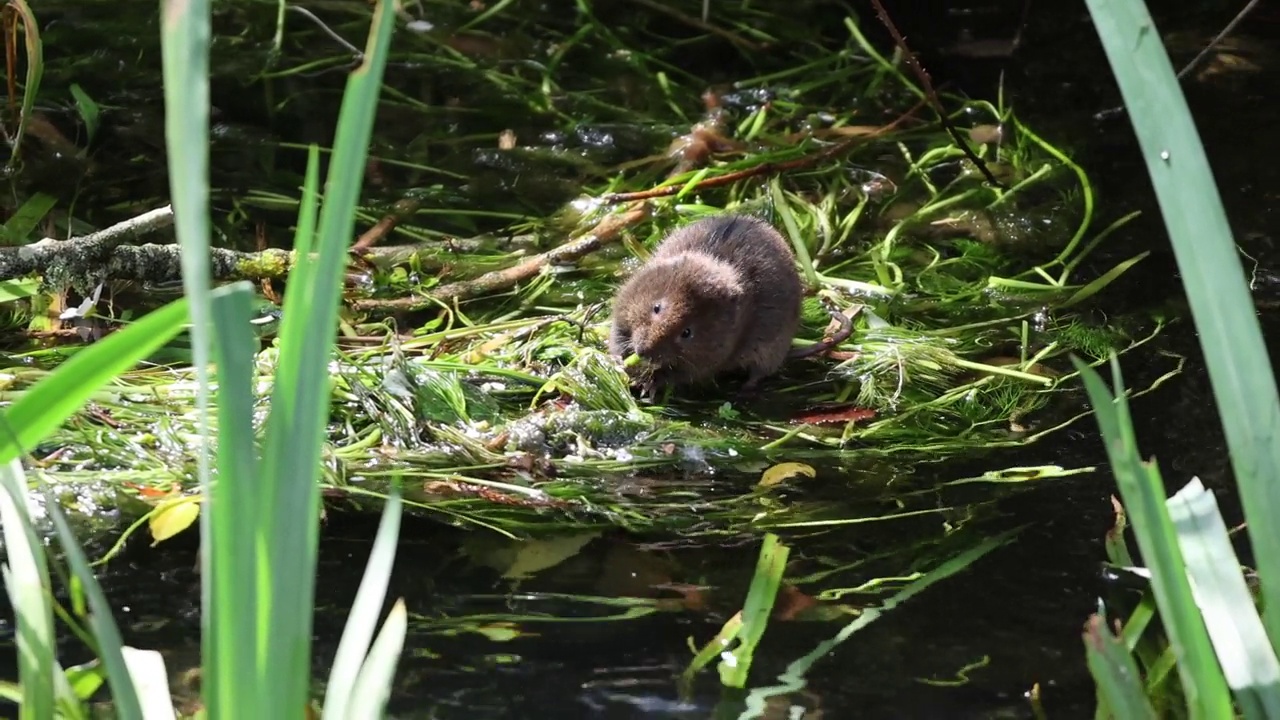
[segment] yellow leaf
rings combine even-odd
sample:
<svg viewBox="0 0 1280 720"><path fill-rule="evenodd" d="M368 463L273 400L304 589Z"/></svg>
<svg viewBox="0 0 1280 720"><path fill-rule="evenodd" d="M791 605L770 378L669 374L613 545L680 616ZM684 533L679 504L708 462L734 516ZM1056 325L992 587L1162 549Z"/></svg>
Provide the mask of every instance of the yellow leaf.
<svg viewBox="0 0 1280 720"><path fill-rule="evenodd" d="M149 526L153 539L152 546L172 537L189 527L199 517L199 498L193 497L186 497L159 506L153 512L149 521Z"/></svg>
<svg viewBox="0 0 1280 720"><path fill-rule="evenodd" d="M812 478L816 475L815 470L807 464L790 462L792 463L781 463L769 468L764 472L758 485L762 487L772 487L794 476L802 475Z"/></svg>

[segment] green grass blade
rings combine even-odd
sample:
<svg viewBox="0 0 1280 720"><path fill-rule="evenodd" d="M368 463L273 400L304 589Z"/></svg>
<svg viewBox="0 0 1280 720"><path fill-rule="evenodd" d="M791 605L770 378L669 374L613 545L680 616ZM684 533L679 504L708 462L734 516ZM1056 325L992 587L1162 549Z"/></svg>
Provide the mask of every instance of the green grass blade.
<svg viewBox="0 0 1280 720"><path fill-rule="evenodd" d="M338 647L327 685L322 720L338 720L347 716L368 702L367 697L355 691L357 683L385 599L387 587L395 559L402 509L402 501L398 492L393 492L387 501L366 567Z"/></svg>
<svg viewBox="0 0 1280 720"><path fill-rule="evenodd" d="M251 284L239 283L214 290L212 311L216 340L214 347L218 371L218 482L208 490L202 521L210 525L202 560L209 574L202 578L213 604L206 608L205 667L202 689L210 717L246 717L254 712L261 698L273 691L260 665L259 645L272 634L266 616L271 598L259 597L258 534L252 530L260 526L258 462L252 421L254 410L253 383L256 340L250 321L255 307Z"/></svg>
<svg viewBox="0 0 1280 720"><path fill-rule="evenodd" d="M741 688L745 686L755 651L766 629L786 567L790 548L780 543L776 535L767 532L760 551L752 581L742 613L742 627L738 634L740 642L731 652L732 661L722 657L719 668L722 683L728 687Z"/></svg>
<svg viewBox="0 0 1280 720"><path fill-rule="evenodd" d="M68 563L74 575L79 581L87 597L90 612L88 621L98 646L97 650L104 667L111 690L114 713L123 720L140 720L144 717L137 693L122 651L123 641L112 615L112 609L92 571L83 550L52 493L45 491L46 505Z"/></svg>
<svg viewBox="0 0 1280 720"><path fill-rule="evenodd" d="M395 668L402 650L407 628L407 613L404 603L401 598L394 604L382 629L374 643L356 681L353 697L360 699L351 708L345 717L354 720L380 720L385 717L385 709L391 693Z"/></svg>
<svg viewBox="0 0 1280 720"><path fill-rule="evenodd" d="M165 113L165 135L171 199L174 209L174 231L180 246L184 292L190 303L192 360L197 378L196 414L199 439L196 446L197 476L203 492L210 490L209 362L211 351L211 299L209 187L209 61L211 38L210 0L161 0L161 42ZM201 554L202 590L202 635L207 639L216 637L211 621L213 570L211 552ZM203 679L206 697L219 697L222 676L214 671ZM220 643L204 642L202 649L204 667L214 667ZM202 547L213 547L212 526L207 515L202 514L200 525ZM208 707L211 717L219 717L218 707Z"/></svg>
<svg viewBox="0 0 1280 720"><path fill-rule="evenodd" d="M305 704L309 682L313 593L318 530L320 450L330 402L328 361L332 354L346 247L351 240L369 141L395 16L392 7L384 0L376 8L362 66L350 74L342 103L318 231L318 257L314 260L300 258L304 270L299 283L293 277L288 285L280 331L280 357L268 421L262 470L269 555L273 585L270 609L272 640L266 647L266 667L282 675L271 696L273 717L293 717Z"/></svg>
<svg viewBox="0 0 1280 720"><path fill-rule="evenodd" d="M17 458L8 460L0 470L0 512L6 557L3 567L3 579L16 619L16 637L19 677L22 688L22 703L19 716L20 720L53 718L54 707L55 641L48 569L43 546L37 538L28 513L25 474Z"/></svg>
<svg viewBox="0 0 1280 720"><path fill-rule="evenodd" d="M10 433L0 433L0 463L7 463L29 451L84 405L96 390L116 376L131 368L169 341L180 331L187 316L187 302L184 297L150 313L131 325L78 352L19 398L5 412L2 423L12 429Z"/></svg>
<svg viewBox="0 0 1280 720"><path fill-rule="evenodd" d="M1105 617L1100 615L1093 615L1087 624L1084 635L1087 664L1100 692L1100 705L1104 706L1109 717L1139 720L1155 720L1157 715L1146 695L1139 669L1123 642L1114 636L1107 627Z"/></svg>
<svg viewBox="0 0 1280 720"><path fill-rule="evenodd" d="M1203 613L1208 630L1227 681L1247 718L1280 718L1280 665L1272 648L1248 588L1214 497L1196 478L1168 500L1169 511L1187 567L1194 596Z"/></svg>
<svg viewBox="0 0 1280 720"><path fill-rule="evenodd" d="M1280 641L1280 531L1280 441L1280 398L1268 356L1225 212L1197 131L1152 18L1141 0L1126 1L1086 0L1115 76L1143 153L1171 240L1205 358L1243 504L1266 603L1264 618L1273 647Z"/></svg>
<svg viewBox="0 0 1280 720"><path fill-rule="evenodd" d="M1118 361L1112 353L1113 383L1118 392L1114 398L1098 374L1077 358L1072 359L1084 382L1105 442L1110 463L1144 561L1151 574L1152 587L1166 632L1178 658L1178 669L1192 718L1231 717L1231 696L1211 645L1204 621L1194 600L1176 533L1165 502L1166 496L1157 465L1141 461L1133 430Z"/></svg>

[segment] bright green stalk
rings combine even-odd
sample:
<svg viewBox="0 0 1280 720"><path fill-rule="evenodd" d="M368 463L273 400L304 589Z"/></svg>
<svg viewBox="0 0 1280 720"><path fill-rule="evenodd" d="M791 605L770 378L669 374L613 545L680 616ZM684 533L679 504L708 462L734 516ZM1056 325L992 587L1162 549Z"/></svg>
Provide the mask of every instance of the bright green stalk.
<svg viewBox="0 0 1280 720"><path fill-rule="evenodd" d="M167 160L176 236L180 245L184 290L190 304L192 356L198 384L196 410L199 439L196 446L198 479L204 492L209 492L209 365L211 336L211 316L209 238L209 59L211 16L209 0L161 0L161 38ZM203 627L204 638L214 637L211 584L214 574L209 551L201 554ZM200 522L202 547L212 547L210 513L204 512ZM205 642L203 649L205 667L214 667L217 644ZM203 681L210 697L218 697L219 673L213 673ZM219 706L215 702L208 710L211 717L219 718Z"/></svg>
<svg viewBox="0 0 1280 720"><path fill-rule="evenodd" d="M1265 600L1264 620L1273 648L1280 639L1280 493L1280 397L1256 315L1223 206L1193 120L1152 18L1141 0L1086 0L1115 75L1143 153L1171 240L1205 358L1240 491Z"/></svg>
<svg viewBox="0 0 1280 720"><path fill-rule="evenodd" d="M266 647L265 668L288 670L271 696L270 718L298 717L308 697L314 587L318 532L320 453L330 402L328 361L332 354L345 253L352 234L370 136L395 16L388 2L380 0L374 12L364 63L349 76L340 114L319 226L315 260L302 254L287 289L280 332L280 353L261 469L263 519L271 540L263 548L273 582L268 618L272 636Z"/></svg>

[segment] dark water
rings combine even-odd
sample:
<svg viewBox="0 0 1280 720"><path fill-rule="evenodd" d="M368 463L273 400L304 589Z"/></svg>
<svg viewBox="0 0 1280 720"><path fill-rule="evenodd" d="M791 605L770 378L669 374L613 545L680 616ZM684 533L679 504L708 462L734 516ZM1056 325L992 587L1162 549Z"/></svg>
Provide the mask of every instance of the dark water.
<svg viewBox="0 0 1280 720"><path fill-rule="evenodd" d="M391 595L402 596L416 617L400 668L394 711L404 717L465 718L737 718L741 699L722 693L712 673L704 673L692 701L678 701L672 681L689 659L688 637L701 644L736 609L755 564L756 546L726 547L610 532L590 542L571 562L515 586L467 557L463 535L427 520L406 520ZM874 623L812 668L805 692L791 694L769 717L788 718L788 703L811 709L805 718L1031 717L1024 695L1038 683L1049 718L1091 717L1093 688L1084 665L1079 631L1099 596L1113 597L1099 575L1103 535L1110 525L1112 482L1106 472L1058 480L1000 502L984 522L989 531L1026 523L1018 540ZM1098 121L1093 115L1120 102L1086 12L1079 3L1034 3L1022 46L1012 59L971 59L941 52L965 31L996 39L1013 31L1023 10L1022 2L951 3L952 12L940 18L932 3L892 3L897 18L936 78L975 96L993 97L1000 81L1024 121L1073 155L1099 186L1100 225L1135 209L1145 210L1095 262L1097 270L1146 248L1154 254L1106 295L1102 304L1117 311L1165 302L1176 309L1182 300L1178 277L1130 129L1123 115ZM1185 85L1241 247L1259 261L1258 298L1273 301L1280 218L1280 141L1273 131L1280 67L1263 57L1260 70L1190 82ZM1231 524L1239 519L1230 471L1193 329L1188 319L1165 333L1165 346L1190 358L1185 374L1135 404L1143 450L1158 457L1171 485L1197 475L1217 491ZM167 650L174 670L198 663L199 586L191 537L152 550L140 536L103 579L129 642ZM525 624L539 636L498 643L476 634L432 635L430 619L480 612L582 613L581 605L479 598L518 591L637 595L652 577L711 587L707 609L614 622ZM368 551L377 518L333 514L323 530L317 594L317 675L324 677ZM1106 465L1093 425L1083 422L1036 445L984 459L972 468L946 467L937 476L948 480L971 470L1025 464ZM752 685L770 684L784 666L836 632L841 623L773 623L757 656ZM869 557L897 529L849 530L793 540L793 557ZM1210 36L1234 10L1219 2L1156 7L1161 30L1192 30ZM1280 32L1280 16L1262 11L1240 32L1274 45ZM1131 385L1149 382L1158 371L1139 351L1125 363ZM1260 312L1267 337L1275 337L1275 313ZM966 683L940 684L979 661ZM235 113L235 100L223 95L224 112ZM142 106L138 123L158 115Z"/></svg>

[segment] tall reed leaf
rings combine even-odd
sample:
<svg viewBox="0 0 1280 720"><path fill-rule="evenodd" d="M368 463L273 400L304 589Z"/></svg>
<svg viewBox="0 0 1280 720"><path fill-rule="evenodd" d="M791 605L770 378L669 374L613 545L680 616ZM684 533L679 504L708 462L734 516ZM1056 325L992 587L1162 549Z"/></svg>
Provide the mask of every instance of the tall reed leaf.
<svg viewBox="0 0 1280 720"><path fill-rule="evenodd" d="M280 332L280 354L266 434L260 491L270 540L263 549L268 555L274 591L270 599L271 641L265 646L265 667L284 674L270 697L273 706L267 717L297 717L306 703L310 665L312 610L318 530L320 453L330 400L328 361L333 349L345 252L352 235L369 141L395 16L387 0L380 0L373 14L372 29L362 65L349 76L341 109L317 235L317 259L302 255L287 288Z"/></svg>
<svg viewBox="0 0 1280 720"><path fill-rule="evenodd" d="M260 666L260 648L271 636L268 613L270 598L257 573L259 546L264 541L259 532L262 521L258 497L261 490L253 426L253 372L257 342L249 321L253 311L253 294L249 283L237 283L214 290L212 312L216 336L215 349L218 372L218 482L208 489L201 521L209 527L208 541L203 544L202 562L208 573L202 579L212 604L205 607L204 669L202 689L210 718L247 717L261 711L263 699L274 691L271 684L275 679Z"/></svg>
<svg viewBox="0 0 1280 720"><path fill-rule="evenodd" d="M191 301L191 336L193 363L197 380L196 414L199 439L197 446L197 477L206 497L209 490L209 365L211 336L209 177L209 64L211 21L210 0L161 0L161 40L165 114L165 135L170 189L176 235L180 246L185 296ZM211 553L201 554L202 590L202 630L205 638L215 637L212 629L210 582L214 575ZM212 527L206 512L200 522L202 547L210 548ZM205 642L203 648L205 667L214 667L215 661L210 655L219 646ZM218 684L221 678L216 674L204 681Z"/></svg>
<svg viewBox="0 0 1280 720"><path fill-rule="evenodd" d="M52 718L54 709L55 643L52 608L48 591L50 581L43 546L37 538L28 513L25 475L19 461L14 457L0 467L0 521L2 525L6 558L3 568L4 584L15 614L18 668L22 691L21 720Z"/></svg>
<svg viewBox="0 0 1280 720"><path fill-rule="evenodd" d="M1231 696L1213 650L1204 621L1195 602L1177 535L1166 504L1166 493L1156 464L1141 461L1124 391L1118 360L1113 352L1111 362L1115 398L1095 371L1077 358L1072 359L1084 382L1100 428L1113 472L1143 558L1151 574L1152 587L1164 626L1177 660L1177 665L1192 718L1231 718Z"/></svg>
<svg viewBox="0 0 1280 720"><path fill-rule="evenodd" d="M7 463L29 451L83 406L97 389L118 375L130 369L168 342L180 331L187 316L188 304L184 297L148 314L136 322L79 351L20 397L4 413L2 421L11 430L0 434L0 463Z"/></svg>
<svg viewBox="0 0 1280 720"><path fill-rule="evenodd" d="M1221 200L1189 110L1149 12L1141 0L1086 0L1135 129L1173 246L1205 358L1239 486L1265 599L1264 619L1273 648L1280 640L1280 531L1280 409L1280 400L1271 366Z"/></svg>

